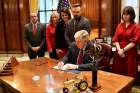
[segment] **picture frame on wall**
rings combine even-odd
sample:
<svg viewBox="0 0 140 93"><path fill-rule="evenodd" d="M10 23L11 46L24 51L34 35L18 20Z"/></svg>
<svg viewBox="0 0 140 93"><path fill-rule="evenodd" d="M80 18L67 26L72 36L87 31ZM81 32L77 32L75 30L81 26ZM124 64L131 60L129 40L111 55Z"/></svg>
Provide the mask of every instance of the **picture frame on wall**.
<svg viewBox="0 0 140 93"><path fill-rule="evenodd" d="M104 42L104 38L95 38L95 41L98 43L103 43Z"/></svg>

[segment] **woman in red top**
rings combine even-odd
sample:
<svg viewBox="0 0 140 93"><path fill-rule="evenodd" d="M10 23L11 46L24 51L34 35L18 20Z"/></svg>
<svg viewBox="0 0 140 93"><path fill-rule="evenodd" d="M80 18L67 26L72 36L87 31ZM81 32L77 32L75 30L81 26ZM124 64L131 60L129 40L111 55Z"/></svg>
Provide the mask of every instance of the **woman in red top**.
<svg viewBox="0 0 140 93"><path fill-rule="evenodd" d="M58 59L57 58L57 57L55 45L55 32L56 24L59 18L59 14L57 12L53 12L50 19L50 22L46 28L46 40L47 46L46 44L47 48L47 49L49 53L49 57L52 58Z"/></svg>
<svg viewBox="0 0 140 93"><path fill-rule="evenodd" d="M133 8L130 6L128 6L124 8L122 15L122 21L117 27L115 34L113 38L113 43L114 41L117 50L114 57L113 68L112 68L114 73L130 76L136 78L138 73L138 63L136 59L137 57L137 46L139 38L140 30L140 29L139 25L134 22L135 17L135 13Z"/></svg>

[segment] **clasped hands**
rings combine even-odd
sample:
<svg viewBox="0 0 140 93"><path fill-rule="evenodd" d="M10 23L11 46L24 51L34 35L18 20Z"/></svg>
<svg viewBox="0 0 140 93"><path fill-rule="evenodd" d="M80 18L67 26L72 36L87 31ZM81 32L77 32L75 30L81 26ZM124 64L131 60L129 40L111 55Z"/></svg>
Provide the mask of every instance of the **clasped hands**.
<svg viewBox="0 0 140 93"><path fill-rule="evenodd" d="M64 63L63 62L59 62L58 64L58 68L62 70L74 69L78 69L78 65L70 64L69 63L64 65Z"/></svg>
<svg viewBox="0 0 140 93"><path fill-rule="evenodd" d="M40 46L36 46L38 47L32 47L32 49L35 53L36 52L40 49Z"/></svg>
<svg viewBox="0 0 140 93"><path fill-rule="evenodd" d="M118 55L123 58L125 57L124 50L125 49L119 49L118 51Z"/></svg>

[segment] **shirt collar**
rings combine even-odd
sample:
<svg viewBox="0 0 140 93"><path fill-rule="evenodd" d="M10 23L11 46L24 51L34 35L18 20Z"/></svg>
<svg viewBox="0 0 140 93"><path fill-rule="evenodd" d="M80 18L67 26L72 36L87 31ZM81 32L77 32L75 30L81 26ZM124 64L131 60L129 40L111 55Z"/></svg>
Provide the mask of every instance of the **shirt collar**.
<svg viewBox="0 0 140 93"><path fill-rule="evenodd" d="M35 23L35 24L31 22L32 24L37 26L38 22Z"/></svg>

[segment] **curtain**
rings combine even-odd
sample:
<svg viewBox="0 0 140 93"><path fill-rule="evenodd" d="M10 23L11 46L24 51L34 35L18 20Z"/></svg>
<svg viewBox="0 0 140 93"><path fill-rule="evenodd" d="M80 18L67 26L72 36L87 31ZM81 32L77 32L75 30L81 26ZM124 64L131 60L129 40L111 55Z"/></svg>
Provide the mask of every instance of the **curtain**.
<svg viewBox="0 0 140 93"><path fill-rule="evenodd" d="M30 9L30 13L33 13L31 12L36 13L38 12L39 4L38 5L39 1L40 0L29 0Z"/></svg>

